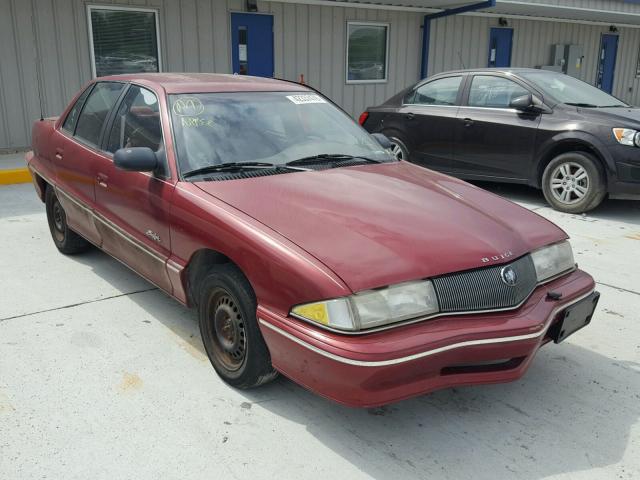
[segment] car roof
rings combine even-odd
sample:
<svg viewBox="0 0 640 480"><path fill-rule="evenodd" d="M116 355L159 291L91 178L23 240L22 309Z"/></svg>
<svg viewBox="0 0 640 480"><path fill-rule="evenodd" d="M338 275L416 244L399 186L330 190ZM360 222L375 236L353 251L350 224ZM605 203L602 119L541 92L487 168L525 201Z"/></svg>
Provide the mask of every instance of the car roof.
<svg viewBox="0 0 640 480"><path fill-rule="evenodd" d="M487 68L464 69L454 70L443 72L433 75L434 77L456 73L501 73L505 74L512 73L514 74L530 72L539 72L558 73L556 72L544 70L540 69L517 67L499 68L491 67L485 67Z"/></svg>
<svg viewBox="0 0 640 480"><path fill-rule="evenodd" d="M240 75L205 73L137 73L135 74L128 74L99 77L95 81L123 81L136 83L156 89L163 89L168 93L198 93L268 91L310 91L310 89L298 83L268 78Z"/></svg>

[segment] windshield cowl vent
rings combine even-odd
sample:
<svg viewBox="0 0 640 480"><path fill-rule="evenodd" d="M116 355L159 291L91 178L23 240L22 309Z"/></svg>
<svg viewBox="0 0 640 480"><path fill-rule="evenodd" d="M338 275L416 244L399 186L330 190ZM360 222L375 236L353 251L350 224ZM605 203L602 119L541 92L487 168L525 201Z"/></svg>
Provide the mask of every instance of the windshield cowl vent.
<svg viewBox="0 0 640 480"><path fill-rule="evenodd" d="M211 174L201 179L203 181L218 181L235 180L268 176L291 173L295 173L297 170L273 169L255 169L257 170L230 172L222 172Z"/></svg>

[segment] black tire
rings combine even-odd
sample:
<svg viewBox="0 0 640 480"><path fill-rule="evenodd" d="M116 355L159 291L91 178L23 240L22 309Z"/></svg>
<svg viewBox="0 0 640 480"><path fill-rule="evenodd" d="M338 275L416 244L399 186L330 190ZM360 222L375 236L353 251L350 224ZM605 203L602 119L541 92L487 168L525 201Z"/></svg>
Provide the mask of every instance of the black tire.
<svg viewBox="0 0 640 480"><path fill-rule="evenodd" d="M255 294L249 282L238 268L230 264L216 266L205 278L200 285L198 306L200 332L206 352L215 370L224 381L234 387L244 389L252 388L273 380L278 375L271 364L270 354L259 329L256 317L257 304Z"/></svg>
<svg viewBox="0 0 640 480"><path fill-rule="evenodd" d="M404 142L395 136L388 136L389 139L393 147L389 151L396 159L405 161L409 161L409 152Z"/></svg>
<svg viewBox="0 0 640 480"><path fill-rule="evenodd" d="M54 190L51 186L46 186L45 200L47 219L51 235L55 245L61 253L68 255L83 253L89 249L91 245L89 242L69 228L66 221L66 215L62 206L59 202Z"/></svg>
<svg viewBox="0 0 640 480"><path fill-rule="evenodd" d="M542 179L542 189L546 200L554 209L568 213L583 213L593 209L601 203L606 195L605 176L600 163L594 156L585 152L568 152L557 156L545 168Z"/></svg>

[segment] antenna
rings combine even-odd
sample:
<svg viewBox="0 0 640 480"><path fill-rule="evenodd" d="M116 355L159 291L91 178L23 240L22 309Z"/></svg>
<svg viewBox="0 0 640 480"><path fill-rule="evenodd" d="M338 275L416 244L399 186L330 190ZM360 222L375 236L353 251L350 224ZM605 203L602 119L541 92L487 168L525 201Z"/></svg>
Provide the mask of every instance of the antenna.
<svg viewBox="0 0 640 480"><path fill-rule="evenodd" d="M460 49L457 53L458 53L459 58L462 65L463 69L466 69L466 67L463 59L461 53Z"/></svg>
<svg viewBox="0 0 640 480"><path fill-rule="evenodd" d="M35 18L36 10L35 5L31 1L31 6L32 16L31 14L32 31L34 38L34 48L36 68L37 81L38 89L37 87L39 104L40 116L40 121L44 120L44 111L42 93L43 84L42 83L42 79L39 46L39 40L35 23Z"/></svg>

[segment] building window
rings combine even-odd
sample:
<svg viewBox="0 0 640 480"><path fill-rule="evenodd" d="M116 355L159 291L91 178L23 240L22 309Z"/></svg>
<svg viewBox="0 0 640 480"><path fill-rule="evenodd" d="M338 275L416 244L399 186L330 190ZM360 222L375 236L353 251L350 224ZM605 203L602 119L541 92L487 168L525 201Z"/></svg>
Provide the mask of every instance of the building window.
<svg viewBox="0 0 640 480"><path fill-rule="evenodd" d="M106 7L88 6L89 32L93 73L97 77L117 74L147 72L157 72L161 70L159 50L158 23L158 14L156 10L120 7Z"/></svg>
<svg viewBox="0 0 640 480"><path fill-rule="evenodd" d="M347 29L346 80L346 83L379 83L387 81L388 48L389 24L358 22L347 22Z"/></svg>

